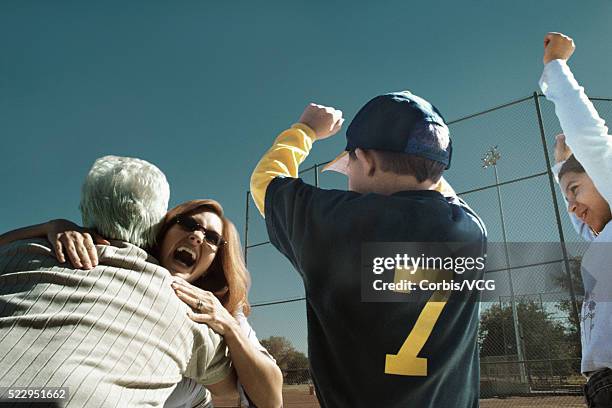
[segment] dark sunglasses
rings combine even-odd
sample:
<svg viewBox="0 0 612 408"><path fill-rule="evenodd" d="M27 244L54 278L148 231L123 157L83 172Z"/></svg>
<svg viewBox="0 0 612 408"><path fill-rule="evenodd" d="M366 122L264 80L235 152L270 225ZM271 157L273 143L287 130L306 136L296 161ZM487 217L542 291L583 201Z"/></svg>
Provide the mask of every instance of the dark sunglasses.
<svg viewBox="0 0 612 408"><path fill-rule="evenodd" d="M177 224L187 231L194 232L197 230L202 232L206 241L211 245L219 247L225 245L227 242L223 239L221 235L216 232L212 230L207 229L197 222L191 217L182 215L178 215L173 219L173 223Z"/></svg>

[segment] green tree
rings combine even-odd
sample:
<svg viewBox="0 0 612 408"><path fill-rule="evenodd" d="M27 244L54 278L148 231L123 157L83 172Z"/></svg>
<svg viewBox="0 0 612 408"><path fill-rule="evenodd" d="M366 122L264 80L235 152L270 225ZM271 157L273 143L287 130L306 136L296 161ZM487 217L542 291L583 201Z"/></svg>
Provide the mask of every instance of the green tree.
<svg viewBox="0 0 612 408"><path fill-rule="evenodd" d="M289 384L304 383L309 381L310 377L308 369L309 365L307 356L295 349L289 340L284 337L276 336L272 336L259 342L272 354L283 373L284 377L284 383Z"/></svg>
<svg viewBox="0 0 612 408"><path fill-rule="evenodd" d="M260 342L268 351L275 359L278 365L283 371L287 368L287 364L289 360L291 353L295 351L295 349L289 340L284 337L278 336L272 336L266 339L262 339Z"/></svg>
<svg viewBox="0 0 612 408"><path fill-rule="evenodd" d="M572 373L574 369L570 361L557 361L576 358L576 345L568 333L568 328L561 322L552 318L550 313L546 312L539 303L530 300L517 302L517 310L520 334L523 342L525 360L547 360L547 363L529 363L528 367L535 372L545 367L555 375L566 375ZM517 355L517 351L511 305L494 304L481 315L481 322L479 330L480 352L481 357Z"/></svg>
<svg viewBox="0 0 612 408"><path fill-rule="evenodd" d="M573 288L577 299L576 301L578 312L579 314L582 307L582 297L584 293L584 287L581 274L581 267L582 257L580 256L569 259L570 273ZM559 302L559 310L567 314L569 323L568 328L569 334L575 343L579 345L580 343L580 317L574 314L571 299L564 299ZM557 286L569 294L569 283L567 275L564 270L554 277L554 281ZM578 357L581 355L578 347Z"/></svg>

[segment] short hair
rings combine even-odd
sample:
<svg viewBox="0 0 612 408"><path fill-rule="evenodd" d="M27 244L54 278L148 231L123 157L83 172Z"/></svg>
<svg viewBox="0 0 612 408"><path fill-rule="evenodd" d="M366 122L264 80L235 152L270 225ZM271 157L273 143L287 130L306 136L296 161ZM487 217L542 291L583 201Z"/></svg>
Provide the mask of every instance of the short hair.
<svg viewBox="0 0 612 408"><path fill-rule="evenodd" d="M446 165L440 162L411 154L400 153L376 150L375 153L379 158L379 165L382 171L390 172L399 175L413 175L419 183L423 182L428 179L434 182L439 181L445 169Z"/></svg>
<svg viewBox="0 0 612 408"><path fill-rule="evenodd" d="M573 154L564 162L558 174L558 178L560 181L562 177L568 173L572 172L575 173L587 173L583 167Z"/></svg>
<svg viewBox="0 0 612 408"><path fill-rule="evenodd" d="M86 228L92 228L105 238L126 241L147 250L154 245L158 230L167 210L169 198L169 186L165 176L155 165L140 159L115 156L105 156L95 161L82 186L80 206L83 224Z"/></svg>
<svg viewBox="0 0 612 408"><path fill-rule="evenodd" d="M375 153L379 160L379 164L382 171L391 172L398 175L411 175L415 177L419 183L429 179L434 182L438 182L447 166L443 163L420 156L405 153L374 149L365 149ZM447 127L438 125L434 123L423 123L418 125L411 131L410 135L411 139L417 140L422 146L427 147L427 146L443 150L448 148L450 141L449 131ZM355 159L356 157L354 150L348 152L351 159Z"/></svg>

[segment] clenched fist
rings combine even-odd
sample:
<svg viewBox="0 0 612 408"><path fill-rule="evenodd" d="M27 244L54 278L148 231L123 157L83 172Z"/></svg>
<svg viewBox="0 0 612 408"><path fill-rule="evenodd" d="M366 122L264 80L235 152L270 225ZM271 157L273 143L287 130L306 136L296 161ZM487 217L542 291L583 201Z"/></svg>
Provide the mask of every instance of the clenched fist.
<svg viewBox="0 0 612 408"><path fill-rule="evenodd" d="M560 33L552 32L546 35L544 39L544 50L543 63L546 64L555 59L569 60L575 49L574 41L570 37Z"/></svg>
<svg viewBox="0 0 612 408"><path fill-rule="evenodd" d="M344 121L342 117L342 111L333 108L311 103L306 108L298 121L308 126L315 131L317 140L325 139L337 133L340 129Z"/></svg>
<svg viewBox="0 0 612 408"><path fill-rule="evenodd" d="M554 153L555 163L558 163L567 160L572 154L571 149L567 145L565 141L565 134L560 134L556 136Z"/></svg>

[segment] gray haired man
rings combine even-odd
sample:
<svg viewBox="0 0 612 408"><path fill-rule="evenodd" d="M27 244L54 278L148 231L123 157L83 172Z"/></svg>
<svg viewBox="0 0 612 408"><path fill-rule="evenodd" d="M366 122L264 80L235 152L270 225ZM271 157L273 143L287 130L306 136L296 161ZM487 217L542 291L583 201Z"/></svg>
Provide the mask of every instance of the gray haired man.
<svg viewBox="0 0 612 408"><path fill-rule="evenodd" d="M72 269L59 262L45 240L22 240L0 247L0 390L3 400L22 401L18 396L29 397L31 402L50 395L57 398L61 405L78 407L117 406L161 406L184 375L208 386L212 393L230 391L235 384L235 377L221 337L205 326L192 322L187 316L188 307L176 297L170 285L172 276L142 249L152 246L160 223L167 210L169 189L165 176L157 167L143 160L112 156L97 159L87 176L82 189L81 208L84 225L111 239L112 246L97 246L99 265L88 270Z"/></svg>

